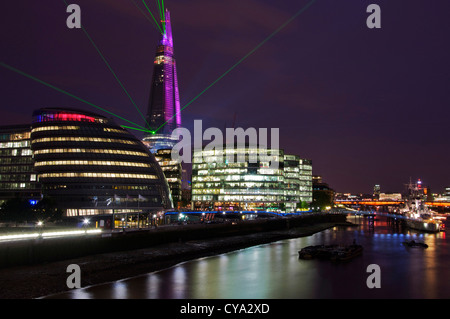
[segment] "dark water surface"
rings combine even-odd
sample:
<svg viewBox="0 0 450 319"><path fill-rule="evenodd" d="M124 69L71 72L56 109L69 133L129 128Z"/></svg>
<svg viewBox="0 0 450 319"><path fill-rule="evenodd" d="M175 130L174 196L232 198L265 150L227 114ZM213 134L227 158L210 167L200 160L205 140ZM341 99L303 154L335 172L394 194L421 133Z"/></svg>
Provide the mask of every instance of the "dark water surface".
<svg viewBox="0 0 450 319"><path fill-rule="evenodd" d="M308 237L285 240L252 247L216 256L198 259L180 264L168 269L136 277L110 283L70 291L66 293L50 296L54 298L116 298L121 299L144 298L231 299L252 298L261 299L334 298L450 298L450 244L445 233L429 234L394 228L383 218L375 222L375 227L370 229L364 217L352 217L348 220L359 223L358 227L335 227ZM306 246L325 244L350 244L354 240L365 247L362 255L347 263L337 264L321 260L298 260L298 250ZM366 282L369 275L366 268L371 264L378 264L381 270L381 288L368 289ZM427 243L429 248L408 248L402 245L403 241L412 239Z"/></svg>

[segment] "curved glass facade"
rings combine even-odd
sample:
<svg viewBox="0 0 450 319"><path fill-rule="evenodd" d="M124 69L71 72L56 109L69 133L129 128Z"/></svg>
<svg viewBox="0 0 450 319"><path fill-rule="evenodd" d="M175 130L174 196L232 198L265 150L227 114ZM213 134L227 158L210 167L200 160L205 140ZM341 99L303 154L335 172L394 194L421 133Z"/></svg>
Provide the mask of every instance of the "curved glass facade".
<svg viewBox="0 0 450 319"><path fill-rule="evenodd" d="M31 147L34 158L34 168L42 185L42 193L55 199L67 216L78 216L152 212L172 208L172 202L167 182L154 157L143 143L112 120L93 113L77 110L48 108L34 111L31 134Z"/></svg>

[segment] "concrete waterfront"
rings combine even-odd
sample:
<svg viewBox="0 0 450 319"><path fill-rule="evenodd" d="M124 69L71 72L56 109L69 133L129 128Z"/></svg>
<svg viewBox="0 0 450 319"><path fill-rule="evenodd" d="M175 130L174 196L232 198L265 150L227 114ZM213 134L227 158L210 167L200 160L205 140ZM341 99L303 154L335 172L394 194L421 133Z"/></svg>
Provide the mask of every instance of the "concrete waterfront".
<svg viewBox="0 0 450 319"><path fill-rule="evenodd" d="M147 231L147 235L137 233L107 238L99 238L95 240L110 242L110 251L104 248L109 245L102 245L103 251L58 260L34 262L33 264L10 267L0 269L0 280L5 288L0 293L0 298L35 298L67 290L66 281L67 276L66 269L69 264L78 264L81 268L81 275L82 287L135 276L163 269L184 261L218 254L255 245L267 243L283 239L307 236L334 226L345 223L345 215L323 215L304 218L274 219L242 223L238 225L226 224L192 225L170 227L153 231ZM82 247L95 246L94 239L90 237L87 244ZM76 247L75 242L70 245L68 250ZM53 251L62 251L57 249L47 248ZM160 238L158 242L150 239Z"/></svg>

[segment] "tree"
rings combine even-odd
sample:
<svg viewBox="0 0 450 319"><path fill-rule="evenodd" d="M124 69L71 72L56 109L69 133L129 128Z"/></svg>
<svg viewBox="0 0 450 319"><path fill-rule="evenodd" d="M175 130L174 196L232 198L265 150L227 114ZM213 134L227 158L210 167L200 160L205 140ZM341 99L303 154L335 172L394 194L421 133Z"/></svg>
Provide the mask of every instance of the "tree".
<svg viewBox="0 0 450 319"><path fill-rule="evenodd" d="M57 207L56 201L52 198L48 197L45 197L37 203L34 208L35 214L35 218L42 221L53 222L61 220L63 215L63 211Z"/></svg>
<svg viewBox="0 0 450 319"><path fill-rule="evenodd" d="M35 221L33 222L41 221L52 222L60 220L62 218L63 212L57 206L55 201L51 198L45 197L33 206L28 199L18 198L10 199L3 203L0 209L0 220L5 221L18 222Z"/></svg>
<svg viewBox="0 0 450 319"><path fill-rule="evenodd" d="M19 222L29 221L35 219L34 212L31 205L29 201L21 198L12 198L3 203L0 210L0 220L4 221Z"/></svg>
<svg viewBox="0 0 450 319"><path fill-rule="evenodd" d="M332 207L334 203L332 197L328 191L317 190L313 190L313 201L312 206L315 207L319 207L323 210L327 207Z"/></svg>

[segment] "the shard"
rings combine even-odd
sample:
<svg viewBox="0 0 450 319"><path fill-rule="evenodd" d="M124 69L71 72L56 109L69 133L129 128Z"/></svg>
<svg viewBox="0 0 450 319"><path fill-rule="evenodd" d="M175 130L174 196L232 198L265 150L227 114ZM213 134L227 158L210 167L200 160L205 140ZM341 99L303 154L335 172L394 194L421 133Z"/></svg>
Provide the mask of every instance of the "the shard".
<svg viewBox="0 0 450 319"><path fill-rule="evenodd" d="M153 153L160 149L169 149L174 146L177 140L171 137L173 130L181 126L180 102L177 75L176 62L174 56L173 38L169 11L165 9L165 21L162 21L163 28L160 40L156 50L148 110L146 118L146 127L152 132L145 135L144 140Z"/></svg>

